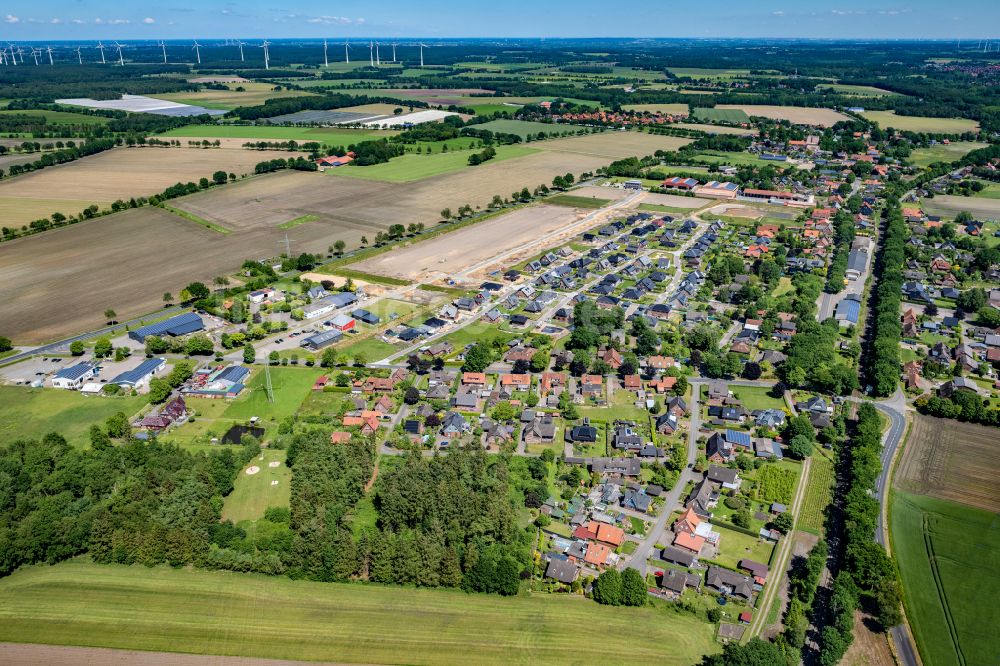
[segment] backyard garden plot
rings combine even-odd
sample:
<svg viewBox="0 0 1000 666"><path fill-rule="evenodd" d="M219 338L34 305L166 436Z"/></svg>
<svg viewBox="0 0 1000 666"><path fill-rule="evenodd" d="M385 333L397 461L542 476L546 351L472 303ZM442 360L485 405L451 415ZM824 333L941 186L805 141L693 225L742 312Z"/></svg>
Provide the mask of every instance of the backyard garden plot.
<svg viewBox="0 0 1000 666"><path fill-rule="evenodd" d="M8 226L19 225L59 212L65 215L74 214L92 203L102 204L116 200L155 194L178 182L198 181L202 177L210 178L215 171L221 170L239 175L251 173L258 162L298 155L284 151L251 151L233 148L205 149L183 148L118 148L61 165L26 174L0 182L0 209Z"/></svg>
<svg viewBox="0 0 1000 666"><path fill-rule="evenodd" d="M996 600L1000 592L1000 523L994 511L985 511L929 497L894 491L892 495L890 522L893 554L899 566L907 615L923 662L929 666L949 666L953 664L995 664L1000 653L1000 639L996 632L983 627L993 627L1000 618L996 609Z"/></svg>
<svg viewBox="0 0 1000 666"><path fill-rule="evenodd" d="M186 651L202 655L239 655L248 657L324 661L355 663L464 665L474 652L476 664L544 663L558 665L580 662L580 636L566 627L599 627L613 635L629 635L628 660L674 666L693 664L704 654L718 651L712 625L693 615L648 608L615 608L602 606L571 595L523 595L509 598L454 590L295 581L282 577L162 567L98 565L79 559L57 565L25 568L0 581L0 641L115 647L151 651Z"/></svg>
<svg viewBox="0 0 1000 666"><path fill-rule="evenodd" d="M1000 476L1000 449L997 445L997 432L995 428L949 420L916 415L895 478L895 484L898 489L910 493L930 496L994 512L1000 512L1000 495L997 491L997 480Z"/></svg>
<svg viewBox="0 0 1000 666"><path fill-rule="evenodd" d="M891 127L903 131L922 132L936 134L960 134L966 132L974 132L979 130L979 123L973 120L962 118L941 118L897 115L894 111L889 110L885 111L866 111L859 114L870 121L877 122L883 129Z"/></svg>
<svg viewBox="0 0 1000 666"><path fill-rule="evenodd" d="M738 110L752 117L763 117L778 120L786 120L794 124L809 125L823 127L828 127L842 121L850 120L850 117L833 110L824 108L793 107L769 105L719 105L716 110Z"/></svg>

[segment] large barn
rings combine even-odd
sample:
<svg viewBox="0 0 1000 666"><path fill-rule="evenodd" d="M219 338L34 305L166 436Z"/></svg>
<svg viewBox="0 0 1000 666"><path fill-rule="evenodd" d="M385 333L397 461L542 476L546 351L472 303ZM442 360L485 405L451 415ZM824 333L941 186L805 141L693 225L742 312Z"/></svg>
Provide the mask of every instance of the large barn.
<svg viewBox="0 0 1000 666"><path fill-rule="evenodd" d="M129 332L129 337L138 342L143 343L148 336L178 336L205 329L203 321L197 313L187 312L156 323L141 327Z"/></svg>

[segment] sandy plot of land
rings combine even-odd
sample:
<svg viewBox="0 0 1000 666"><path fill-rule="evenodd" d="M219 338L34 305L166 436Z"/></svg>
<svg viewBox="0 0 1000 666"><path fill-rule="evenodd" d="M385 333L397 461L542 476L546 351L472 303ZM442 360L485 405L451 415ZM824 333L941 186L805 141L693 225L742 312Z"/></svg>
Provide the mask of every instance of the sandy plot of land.
<svg viewBox="0 0 1000 666"><path fill-rule="evenodd" d="M952 217L959 212L966 211L978 218L1000 219L1000 199L993 199L982 197L968 197L949 195L940 195L930 199L923 200L923 206L927 212L941 214Z"/></svg>
<svg viewBox="0 0 1000 666"><path fill-rule="evenodd" d="M690 142L691 139L633 132L610 132L549 140L542 143L532 144L533 147L552 152L560 152L609 158L614 160L632 156L641 157L652 154L657 150L674 151Z"/></svg>
<svg viewBox="0 0 1000 666"><path fill-rule="evenodd" d="M167 291L177 294L185 285L196 280L211 282L212 278L237 268L244 259L276 256L284 232L276 228L220 234L154 207L128 211L41 234L0 243L0 284L4 284L4 296L0 301L0 330L20 344L40 343L99 327L104 323L103 310L113 307L121 319L151 313L163 306L162 294ZM295 228L295 251L324 252L332 240L326 229L305 225Z"/></svg>
<svg viewBox="0 0 1000 666"><path fill-rule="evenodd" d="M556 231L583 218L586 213L570 208L540 205L518 210L491 220L377 256L356 265L359 270L412 280L440 273L455 273L469 268L497 254L514 249L544 234Z"/></svg>
<svg viewBox="0 0 1000 666"><path fill-rule="evenodd" d="M205 149L181 148L120 148L0 182L0 206L15 213L13 201L19 199L58 201L95 203L155 194L178 182L198 181L202 177L210 178L215 171L222 170L240 175L250 173L258 162L278 158L286 158L297 154L280 151L253 151L233 148ZM72 207L62 210L58 207L27 211L21 215L4 218L6 223L23 224L58 211L66 214L80 210Z"/></svg>
<svg viewBox="0 0 1000 666"><path fill-rule="evenodd" d="M759 116L779 120L786 120L792 123L828 127L842 121L851 120L847 116L831 109L820 108L793 107L770 105L718 105L717 108L724 109L741 109L750 116Z"/></svg>
<svg viewBox="0 0 1000 666"><path fill-rule="evenodd" d="M997 481L1000 477L1000 449L997 432L995 428L918 415L915 419L895 477L895 486L904 491L962 503L994 512L1000 512L1000 496L997 492Z"/></svg>
<svg viewBox="0 0 1000 666"><path fill-rule="evenodd" d="M633 192L620 188L597 186L587 186L571 190L568 194L572 196L595 198L616 201L623 199L629 196Z"/></svg>
<svg viewBox="0 0 1000 666"><path fill-rule="evenodd" d="M689 197L677 195L667 194L649 193L643 199L641 203L661 205L679 208L686 208L695 209L710 204L713 200L694 197Z"/></svg>

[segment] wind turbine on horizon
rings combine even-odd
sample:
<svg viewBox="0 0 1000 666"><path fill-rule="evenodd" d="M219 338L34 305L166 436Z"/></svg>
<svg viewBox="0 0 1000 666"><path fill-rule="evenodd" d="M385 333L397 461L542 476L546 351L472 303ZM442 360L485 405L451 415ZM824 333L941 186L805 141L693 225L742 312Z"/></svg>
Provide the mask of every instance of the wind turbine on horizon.
<svg viewBox="0 0 1000 666"><path fill-rule="evenodd" d="M270 43L265 39L261 45L261 48L263 48L265 69L269 71L269 53L268 48Z"/></svg>
<svg viewBox="0 0 1000 666"><path fill-rule="evenodd" d="M392 49L392 62L395 63L397 62L396 53L396 48L397 44L398 43L395 42L391 43Z"/></svg>
<svg viewBox="0 0 1000 666"><path fill-rule="evenodd" d="M18 64L16 56L15 48L13 43L8 43L8 47L10 54L10 59L14 67Z"/></svg>
<svg viewBox="0 0 1000 666"><path fill-rule="evenodd" d="M370 66L374 68L375 65L374 60L374 42L370 40Z"/></svg>
<svg viewBox="0 0 1000 666"><path fill-rule="evenodd" d="M329 67L328 56L328 46L327 41L325 38L323 41L324 67Z"/></svg>
<svg viewBox="0 0 1000 666"><path fill-rule="evenodd" d="M379 46L379 42L375 42L376 66L380 66Z"/></svg>
<svg viewBox="0 0 1000 666"><path fill-rule="evenodd" d="M123 54L122 51L123 46L119 42L115 41L114 44L118 51L120 66L124 66Z"/></svg>
<svg viewBox="0 0 1000 666"><path fill-rule="evenodd" d="M165 42L162 40L159 41L159 47L160 45L162 51L163 63L167 65L167 56L165 48Z"/></svg>
<svg viewBox="0 0 1000 666"><path fill-rule="evenodd" d="M200 49L201 45L195 40L193 44L193 48L196 52L196 56L197 64L199 65L201 64L200 53Z"/></svg>
<svg viewBox="0 0 1000 666"><path fill-rule="evenodd" d="M76 47L75 50L78 56L78 64L82 65L82 60L81 47Z"/></svg>
<svg viewBox="0 0 1000 666"><path fill-rule="evenodd" d="M350 63L349 52L350 47L348 39L347 41L346 39L344 43L345 51L345 61L346 63Z"/></svg>
<svg viewBox="0 0 1000 666"><path fill-rule="evenodd" d="M34 60L35 66L38 66L39 63L38 58L41 52L41 50L35 47L31 47L31 54Z"/></svg>
<svg viewBox="0 0 1000 666"><path fill-rule="evenodd" d="M424 66L424 60L423 49L425 48L429 48L428 46L423 43L419 43L420 53L420 67L423 68Z"/></svg>
<svg viewBox="0 0 1000 666"><path fill-rule="evenodd" d="M53 55L52 57L53 49L49 45L46 49L50 62L50 66L54 66Z"/></svg>
<svg viewBox="0 0 1000 666"><path fill-rule="evenodd" d="M101 56L101 62L102 64L106 64L104 49L105 48L102 42L99 41L99 42L96 48L100 50Z"/></svg>
<svg viewBox="0 0 1000 666"><path fill-rule="evenodd" d="M238 44L240 54L241 62L245 62L244 58L244 54L243 47L246 44L240 40L237 40L237 46Z"/></svg>

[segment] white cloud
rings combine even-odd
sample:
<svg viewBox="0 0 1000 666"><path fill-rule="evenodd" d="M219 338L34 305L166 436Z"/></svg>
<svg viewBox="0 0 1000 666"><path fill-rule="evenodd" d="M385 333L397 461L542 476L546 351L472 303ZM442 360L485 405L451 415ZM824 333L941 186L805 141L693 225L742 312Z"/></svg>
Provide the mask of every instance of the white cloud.
<svg viewBox="0 0 1000 666"><path fill-rule="evenodd" d="M50 20L52 24L62 24L63 21L59 18L54 18Z"/></svg>
<svg viewBox="0 0 1000 666"><path fill-rule="evenodd" d="M122 25L129 24L131 20L125 19L112 19L107 22L111 25Z"/></svg>
<svg viewBox="0 0 1000 666"><path fill-rule="evenodd" d="M147 25L156 23L156 22L155 18L147 17L142 20L142 23L147 24Z"/></svg>
<svg viewBox="0 0 1000 666"><path fill-rule="evenodd" d="M321 16L307 17L306 21L311 24L336 25L349 25L354 23L363 24L365 20L362 18L354 19L347 17L339 16L323 15Z"/></svg>
<svg viewBox="0 0 1000 666"><path fill-rule="evenodd" d="M86 22L80 19L76 18L70 20L70 23L77 25L82 25L86 23Z"/></svg>
<svg viewBox="0 0 1000 666"><path fill-rule="evenodd" d="M785 12L782 10L776 10L772 12L772 15L777 16L784 16Z"/></svg>
<svg viewBox="0 0 1000 666"><path fill-rule="evenodd" d="M15 24L20 22L20 18L11 14L7 14L4 19L4 22L10 24Z"/></svg>

